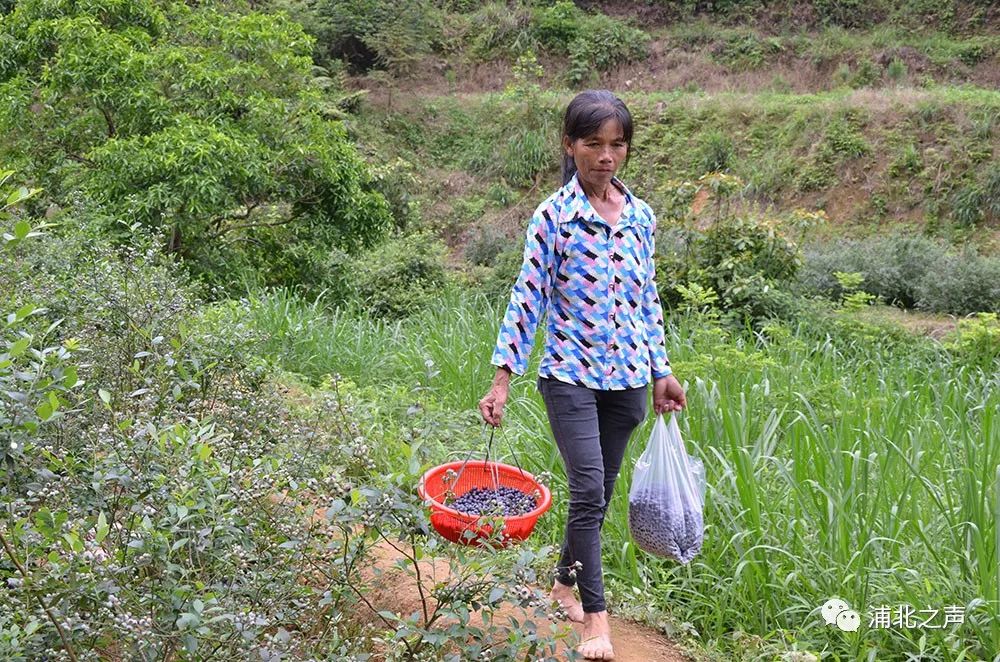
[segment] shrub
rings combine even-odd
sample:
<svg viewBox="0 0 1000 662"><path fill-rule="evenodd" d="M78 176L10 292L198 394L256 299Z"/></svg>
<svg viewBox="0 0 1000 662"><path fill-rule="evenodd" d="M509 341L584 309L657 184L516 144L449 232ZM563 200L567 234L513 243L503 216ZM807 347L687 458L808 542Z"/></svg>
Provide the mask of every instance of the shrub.
<svg viewBox="0 0 1000 662"><path fill-rule="evenodd" d="M404 3L396 3L385 0L283 0L276 3L276 9L286 9L316 40L315 50L317 61L324 65L341 60L345 61L356 74L376 67L393 69L400 73L407 73L409 68L419 56L429 53L433 44L440 40L442 29L440 14L430 0L410 0Z"/></svg>
<svg viewBox="0 0 1000 662"><path fill-rule="evenodd" d="M985 370L995 372L996 368L995 363L1000 357L1000 322L996 313L978 313L974 318L960 320L958 324L957 336L946 342L946 347L956 355L962 362L981 367Z"/></svg>
<svg viewBox="0 0 1000 662"><path fill-rule="evenodd" d="M445 246L425 232L412 235L397 237L359 256L355 263L354 271L359 303L373 316L388 319L400 319L429 304L446 284L445 255Z"/></svg>
<svg viewBox="0 0 1000 662"><path fill-rule="evenodd" d="M923 166L922 158L919 149L912 143L908 143L894 161L889 165L888 172L892 177L899 177L905 175L916 175L922 170Z"/></svg>
<svg viewBox="0 0 1000 662"><path fill-rule="evenodd" d="M891 305L957 314L1000 309L1000 286L996 285L1000 271L1000 260L977 255L972 249L960 254L952 253L940 242L918 235L895 234L888 237L859 240L840 240L832 244L810 245L804 251L803 265L796 284L802 293L819 295L839 301L846 293L833 276L836 271L858 272L864 275L865 289Z"/></svg>
<svg viewBox="0 0 1000 662"><path fill-rule="evenodd" d="M906 77L907 69L905 62L895 57L888 65L886 72L890 80L899 83Z"/></svg>
<svg viewBox="0 0 1000 662"><path fill-rule="evenodd" d="M861 88L871 86L879 80L879 73L875 64L869 59L862 60L848 83L853 88Z"/></svg>
<svg viewBox="0 0 1000 662"><path fill-rule="evenodd" d="M814 5L818 14L825 23L841 26L847 28L856 28L868 26L877 18L874 9L878 6L866 0L816 0Z"/></svg>
<svg viewBox="0 0 1000 662"><path fill-rule="evenodd" d="M698 152L698 171L702 173L724 171L731 168L734 154L734 148L732 140L728 135L718 131L711 131L706 134L702 135L699 141Z"/></svg>
<svg viewBox="0 0 1000 662"><path fill-rule="evenodd" d="M743 186L738 178L723 175L703 178L698 183L674 182L662 192L670 202L665 218L673 217L678 226L662 224L658 230L656 268L661 300L668 307L702 307L714 301L728 322L736 325L757 324L769 318L789 314L794 303L789 289L800 261L796 247L784 237L770 219L729 213L722 200L735 194ZM710 188L719 199L717 215L706 229L700 231L698 219L690 210L689 199Z"/></svg>
<svg viewBox="0 0 1000 662"><path fill-rule="evenodd" d="M573 3L567 0L560 0L551 6L535 11L533 22L535 32L540 43L547 50L554 53L568 54L572 43L579 38L586 21L586 14Z"/></svg>
<svg viewBox="0 0 1000 662"><path fill-rule="evenodd" d="M588 16L582 31L569 47L570 65L567 75L570 84L578 85L592 78L594 73L608 70L616 66L637 60L646 56L650 38L648 34L621 21L601 14Z"/></svg>
<svg viewBox="0 0 1000 662"><path fill-rule="evenodd" d="M470 52L477 59L486 61L499 57L512 58L528 50L537 50L539 45L537 35L532 26L533 17L530 11L522 5L518 4L512 7L495 3L490 3L483 6L474 14L472 24L477 27L471 43Z"/></svg>
<svg viewBox="0 0 1000 662"><path fill-rule="evenodd" d="M242 281L241 269L261 267L273 278L300 278L295 263L310 252L304 245L355 250L377 243L393 222L384 197L374 189L368 169L340 122L329 121L326 114L333 102L313 77L312 39L284 14L233 13L215 5L144 2L55 5L48 3L18 3L10 19L0 24L0 75L13 102L0 107L0 147L26 156L36 164L39 180L53 200L64 205L81 190L114 221L107 234L124 243L130 241L126 228L163 233L164 248L184 258L184 264L210 281L225 286ZM39 114L33 94L52 100ZM32 35L41 31L47 35L43 49Z"/></svg>
<svg viewBox="0 0 1000 662"><path fill-rule="evenodd" d="M956 225L963 228L972 227L988 219L1000 219L1000 165L993 164L975 181L966 184L957 189L951 196L950 203L951 215Z"/></svg>
<svg viewBox="0 0 1000 662"><path fill-rule="evenodd" d="M472 264L490 267L495 265L499 256L515 243L502 232L491 225L478 229L466 245L465 252L466 259Z"/></svg>
<svg viewBox="0 0 1000 662"><path fill-rule="evenodd" d="M515 245L513 243L495 257L492 267L484 273L476 284L476 288L483 293L492 301L505 302L511 296L512 290L522 265L523 257L523 246L519 244Z"/></svg>
<svg viewBox="0 0 1000 662"><path fill-rule="evenodd" d="M928 266L926 274L915 285L916 307L924 310L964 315L975 312L1000 312L1000 259L981 256L969 247L960 254L946 254Z"/></svg>

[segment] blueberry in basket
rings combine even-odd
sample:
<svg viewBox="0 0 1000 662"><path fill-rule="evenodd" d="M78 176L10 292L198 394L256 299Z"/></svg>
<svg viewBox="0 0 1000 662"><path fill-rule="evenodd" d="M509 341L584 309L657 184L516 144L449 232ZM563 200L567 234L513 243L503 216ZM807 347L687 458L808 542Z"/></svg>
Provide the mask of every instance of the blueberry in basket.
<svg viewBox="0 0 1000 662"><path fill-rule="evenodd" d="M501 486L495 489L476 487L463 494L447 505L451 508L465 514L478 515L501 515L507 517L523 515L533 510L537 505L537 497L512 487Z"/></svg>

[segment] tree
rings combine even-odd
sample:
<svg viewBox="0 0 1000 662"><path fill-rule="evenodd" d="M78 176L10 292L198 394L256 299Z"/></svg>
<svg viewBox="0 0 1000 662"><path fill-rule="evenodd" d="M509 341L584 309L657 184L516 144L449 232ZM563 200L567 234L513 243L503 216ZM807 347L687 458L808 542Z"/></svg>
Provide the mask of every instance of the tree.
<svg viewBox="0 0 1000 662"><path fill-rule="evenodd" d="M320 253L334 246L351 251L375 244L392 225L388 206L340 122L328 119L335 100L313 79L312 38L282 12L272 15L235 11L214 3L197 6L161 0L93 0L85 4L64 0L20 0L11 14L0 18L0 97L9 101L0 108L0 151L18 166L42 174L43 185L58 202L79 188L113 218L138 222L168 235L166 248L195 263L220 266L237 246L249 265L265 268L275 252L313 247Z"/></svg>

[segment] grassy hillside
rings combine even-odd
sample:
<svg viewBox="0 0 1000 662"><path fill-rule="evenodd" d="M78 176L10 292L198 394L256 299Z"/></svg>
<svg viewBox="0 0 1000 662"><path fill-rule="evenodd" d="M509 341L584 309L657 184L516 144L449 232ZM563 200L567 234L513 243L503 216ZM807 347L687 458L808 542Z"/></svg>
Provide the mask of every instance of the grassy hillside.
<svg viewBox="0 0 1000 662"><path fill-rule="evenodd" d="M695 179L709 171L727 171L745 181L745 201L784 210L800 207L825 210L839 233L858 234L877 232L886 224L904 224L957 241L969 239L994 252L1000 228L1000 167L994 155L1000 145L1000 91L939 87L931 89L843 90L804 95L781 93L622 93L638 122L633 158L621 176L654 205L666 202L658 193L670 179ZM379 119L391 152L411 162L432 166L417 169L419 175L433 178L436 169L470 174L465 190L445 201L455 215L455 226L476 223L484 211L476 199L498 200L498 216L505 212L504 200L516 198L496 187L525 188L541 176L544 191L557 184L555 139L562 110L572 93L552 92L537 96L532 125L521 124L530 113L520 100L497 94L414 97Z"/></svg>
<svg viewBox="0 0 1000 662"><path fill-rule="evenodd" d="M713 170L736 175L744 182L743 201L782 213L797 208L826 211L831 225L818 238L871 235L896 225L993 254L1000 250L1000 28L993 5L906 3L891 11L882 7L858 28L827 19L779 20L778 11L746 11L759 3L718 3L714 13L695 8L683 17L655 3L591 3L586 10L558 2L554 5L514 5L502 21L496 4L443 13L439 19L448 46L423 54L402 72L372 70L350 78L352 87L368 91L356 127L376 163L401 157L400 167L421 181L416 196L432 214L435 229L456 245L477 234L475 225L514 238L526 213L542 192L557 185L558 141L562 110L575 91L590 86L608 86L626 99L638 122L633 159L623 177L652 202L663 204L662 188L671 180L694 179ZM582 27L594 31L606 55L602 60L571 45ZM809 7L839 7L844 3L801 3ZM623 48L626 38L641 44L639 51ZM511 207L537 182L521 206Z"/></svg>

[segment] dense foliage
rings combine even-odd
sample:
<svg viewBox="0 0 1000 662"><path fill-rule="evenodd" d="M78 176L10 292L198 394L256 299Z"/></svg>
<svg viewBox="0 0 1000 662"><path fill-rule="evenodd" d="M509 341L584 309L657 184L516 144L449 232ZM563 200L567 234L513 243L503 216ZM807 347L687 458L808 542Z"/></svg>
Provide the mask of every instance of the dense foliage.
<svg viewBox="0 0 1000 662"><path fill-rule="evenodd" d="M335 245L350 250L376 243L391 223L385 198L374 189L370 174L339 122L325 117L336 110L335 101L312 77L311 40L298 25L281 15L231 13L222 8L158 2L53 3L21 1L0 26L0 90L9 101L0 111L1 150L45 185L49 199L63 205L80 189L111 219L165 232L168 249L186 258L211 280L228 285L248 277L257 284L317 283L323 280L327 250ZM109 234L119 234L120 226L112 225Z"/></svg>
<svg viewBox="0 0 1000 662"><path fill-rule="evenodd" d="M613 87L625 97L638 126L624 179L658 214L656 267L672 365L689 396L681 433L708 472L705 547L684 568L642 553L628 533L626 499L612 499L604 532L607 593L614 612L642 619L695 650L727 660L911 657L963 662L1000 651L1000 579L998 575L1000 307L1000 199L997 5L983 0L655 1L625 5L565 1L375 0L0 0L0 164L0 178L0 659L487 660L554 662L575 639L545 595L566 521L567 481L533 382L538 349L524 378L514 378L502 435L507 450L553 489L554 505L526 544L507 550L459 548L437 538L413 487L427 468L487 445L475 405L494 376L488 359L523 256L523 227L535 205L559 182L559 128L566 102L582 86ZM819 627L818 605L839 593L860 611L882 603L962 607L966 622L945 629L866 630L856 637ZM922 311L939 339L923 338L882 320L905 313L875 303ZM619 480L627 486L650 421L638 429Z"/></svg>

